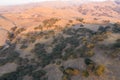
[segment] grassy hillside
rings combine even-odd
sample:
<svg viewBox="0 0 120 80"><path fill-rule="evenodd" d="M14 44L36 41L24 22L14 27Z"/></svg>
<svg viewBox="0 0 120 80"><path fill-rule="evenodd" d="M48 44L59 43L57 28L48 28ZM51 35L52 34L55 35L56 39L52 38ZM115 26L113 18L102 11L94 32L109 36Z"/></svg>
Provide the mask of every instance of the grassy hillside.
<svg viewBox="0 0 120 80"><path fill-rule="evenodd" d="M17 6L0 7L0 80L120 80L120 35L120 8L119 1L91 2L81 4L79 0L72 3L68 1L62 2L63 1L47 2L22 5Z"/></svg>
<svg viewBox="0 0 120 80"><path fill-rule="evenodd" d="M10 66L9 63L13 64L13 66L16 65L15 69L9 68L11 69L9 73L8 74L6 70L3 74L1 71L1 75L0 80L19 80L17 79L23 80L27 79L34 80L75 80L73 79L80 80L91 80L96 79L101 80L99 79L106 80L113 80L113 76L116 80L119 80L119 58L120 52L119 54L120 48L119 50L120 44L119 46L120 40L120 25L119 23L113 24L103 25L99 25L97 30L91 29L86 27L87 24L82 23L78 24L71 25L72 21L69 21L69 25L65 25L67 26L63 28L60 26L54 24L60 19L51 18L53 19L48 19L42 22L39 26L35 27L33 32L28 32L27 34L25 28L19 28L17 27L11 28L11 32L8 37L9 41L9 47L5 49L4 50L4 45L2 49L1 47L0 58L0 63L1 67L0 68L2 68L6 65Z"/></svg>

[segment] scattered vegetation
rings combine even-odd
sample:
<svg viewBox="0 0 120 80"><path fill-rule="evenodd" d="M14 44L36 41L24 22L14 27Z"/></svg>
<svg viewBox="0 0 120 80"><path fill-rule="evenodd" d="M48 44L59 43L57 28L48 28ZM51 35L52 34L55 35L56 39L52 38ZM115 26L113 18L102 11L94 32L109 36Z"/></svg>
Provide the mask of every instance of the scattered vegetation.
<svg viewBox="0 0 120 80"><path fill-rule="evenodd" d="M61 19L53 18L49 18L51 19L47 19L43 21L43 26L45 26L50 27L58 21Z"/></svg>
<svg viewBox="0 0 120 80"><path fill-rule="evenodd" d="M88 74L95 73L95 75L101 76L105 71L105 66L103 65L98 65L90 59L88 58L86 58L85 61L86 66L86 70L82 72L83 76L88 77L90 75Z"/></svg>
<svg viewBox="0 0 120 80"><path fill-rule="evenodd" d="M64 73L68 75L74 76L80 74L80 71L77 69L73 69L75 68L68 67L68 68L64 70Z"/></svg>
<svg viewBox="0 0 120 80"><path fill-rule="evenodd" d="M80 74L80 70L73 68L69 67L65 69L63 68L65 67L62 68L63 74L62 80L71 80L71 77L74 76L79 75Z"/></svg>
<svg viewBox="0 0 120 80"><path fill-rule="evenodd" d="M53 18L45 20L44 19L43 23L33 29L37 30L35 31L24 34L24 38L21 37L18 42L19 45L20 43L20 49L25 49L30 46L28 45L31 44L35 44L33 49L31 51L32 55L34 55L34 57L33 59L23 58L20 57L20 53L19 53L15 50L16 46L16 44L11 44L9 48L2 52L0 52L0 66L1 66L9 62L15 62L18 66L16 71L10 73L4 74L4 75L0 77L0 80L22 80L24 76L29 75L27 76L32 76L33 80L47 80L46 75L47 72L43 70L47 65L56 63L56 64L58 67L62 65L62 62L66 60L75 59L80 57L86 60L84 62L86 65L86 69L84 70L81 69L81 70L75 68L69 67L66 68L62 67L60 69L63 73L63 75L62 80L71 80L71 77L74 76L79 75L81 71L81 74L85 77L89 77L91 73L92 74L99 76L101 76L105 71L105 66L103 65L97 65L99 64L90 59L91 56L92 58L95 54L94 49L99 41L100 42L104 41L104 39L106 39L108 34L107 33L108 29L109 31L111 30L115 33L119 33L119 26L118 24L114 24L114 28L112 28L109 26L106 28L102 26L99 27L98 31L95 32L89 29L83 27L84 25L82 24L79 26L83 28L79 28L77 29L71 28L67 28L63 30L60 25L55 25L56 22L60 20L60 19ZM23 28L12 27L14 28L10 29L14 32L13 33L9 33L8 36L9 39L12 40L16 38L21 32L25 31L25 29ZM119 52L118 48L120 47L120 41L119 39L113 44L112 45L112 49L115 49L117 54ZM56 30L61 30L61 33L56 34L55 31L55 30L49 30L45 31L43 30L43 26L47 28L49 28L53 26L56 26ZM36 42L43 38L47 40L46 41L46 43L44 43ZM47 52L46 49L48 49L49 46L51 46L52 50L51 52ZM83 22L85 20L82 18L78 18L77 21ZM69 23L73 23L73 20L69 20ZM50 37L52 41L47 41ZM1 46L0 49L2 49L5 47ZM70 26L70 24L67 24L67 26ZM40 68L40 70L37 69Z"/></svg>
<svg viewBox="0 0 120 80"><path fill-rule="evenodd" d="M5 63L13 62L18 58L20 54L18 52L14 51L15 45L13 43L12 46L7 49L6 50L1 52L0 55L1 59L0 60L0 66L7 64ZM5 58L2 58L3 57Z"/></svg>
<svg viewBox="0 0 120 80"><path fill-rule="evenodd" d="M95 74L99 76L103 74L105 70L105 66L103 65L98 65L95 70Z"/></svg>
<svg viewBox="0 0 120 80"><path fill-rule="evenodd" d="M45 77L46 71L42 70L39 70L32 73L32 75L33 79L36 80L41 80L44 75Z"/></svg>
<svg viewBox="0 0 120 80"><path fill-rule="evenodd" d="M85 70L85 71L82 72L82 76L87 77L89 77L89 72Z"/></svg>
<svg viewBox="0 0 120 80"><path fill-rule="evenodd" d="M84 19L82 18L77 18L76 20L80 22L83 22Z"/></svg>
<svg viewBox="0 0 120 80"><path fill-rule="evenodd" d="M117 39L115 43L113 45L114 48L120 48L120 39Z"/></svg>

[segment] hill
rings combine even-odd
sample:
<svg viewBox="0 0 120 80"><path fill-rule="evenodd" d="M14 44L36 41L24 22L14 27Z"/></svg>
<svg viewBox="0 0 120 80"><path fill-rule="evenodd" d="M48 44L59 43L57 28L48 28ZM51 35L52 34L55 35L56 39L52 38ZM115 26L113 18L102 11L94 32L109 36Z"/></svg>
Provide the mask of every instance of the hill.
<svg viewBox="0 0 120 80"><path fill-rule="evenodd" d="M0 7L0 31L1 35L0 44L0 80L120 80L120 69L119 71L120 65L120 20L120 11L119 13L120 7L119 2L112 1L98 2L90 2L86 3L84 0L82 1L77 0L76 2L72 2L66 1L62 2L60 1L50 2L36 3L16 6L4 7Z"/></svg>

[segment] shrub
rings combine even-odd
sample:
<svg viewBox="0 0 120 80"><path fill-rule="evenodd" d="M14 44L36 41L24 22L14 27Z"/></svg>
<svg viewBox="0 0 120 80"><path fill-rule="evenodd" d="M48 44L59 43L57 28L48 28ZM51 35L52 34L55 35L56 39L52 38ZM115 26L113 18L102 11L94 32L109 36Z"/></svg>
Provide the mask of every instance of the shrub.
<svg viewBox="0 0 120 80"><path fill-rule="evenodd" d="M0 50L2 50L4 47L5 46L0 46Z"/></svg>
<svg viewBox="0 0 120 80"><path fill-rule="evenodd" d="M95 70L95 64L89 64L86 69L88 72L94 72Z"/></svg>
<svg viewBox="0 0 120 80"><path fill-rule="evenodd" d="M78 49L77 48L75 52L77 57L84 57L85 50L81 48Z"/></svg>
<svg viewBox="0 0 120 80"><path fill-rule="evenodd" d="M120 52L120 48L116 48L118 49L114 49L112 52L111 54L110 52L111 57L114 58L119 58Z"/></svg>
<svg viewBox="0 0 120 80"><path fill-rule="evenodd" d="M94 48L95 45L91 43L90 42L87 46L87 48L91 49Z"/></svg>
<svg viewBox="0 0 120 80"><path fill-rule="evenodd" d="M6 59L0 59L0 66L6 65L5 64L9 61Z"/></svg>
<svg viewBox="0 0 120 80"><path fill-rule="evenodd" d="M75 47L79 46L79 41L77 37L75 36L71 36L73 37L69 37L65 39L65 42L69 43Z"/></svg>
<svg viewBox="0 0 120 80"><path fill-rule="evenodd" d="M80 74L80 71L77 69L73 69L75 68L68 67L67 70L66 68L64 72L69 75L74 76Z"/></svg>
<svg viewBox="0 0 120 80"><path fill-rule="evenodd" d="M80 27L84 27L84 25L82 24L80 24Z"/></svg>
<svg viewBox="0 0 120 80"><path fill-rule="evenodd" d="M40 80L40 78L44 76L46 73L47 72L43 70L40 70L36 71L32 73L32 78L33 76L34 80Z"/></svg>
<svg viewBox="0 0 120 80"><path fill-rule="evenodd" d="M11 30L12 31L14 32L17 28L16 26L14 27L12 27Z"/></svg>
<svg viewBox="0 0 120 80"><path fill-rule="evenodd" d="M85 70L82 72L82 76L87 77L89 77L89 72Z"/></svg>
<svg viewBox="0 0 120 80"><path fill-rule="evenodd" d="M56 64L56 65L60 65L61 63L61 61L57 61Z"/></svg>
<svg viewBox="0 0 120 80"><path fill-rule="evenodd" d="M9 53L6 57L7 58L1 59L0 60L0 66L1 66L9 62L12 62L19 57L19 53L15 52L11 52L13 53Z"/></svg>
<svg viewBox="0 0 120 80"><path fill-rule="evenodd" d="M26 58L24 58L18 57L15 61L16 64L20 65L24 65L28 63L30 61Z"/></svg>
<svg viewBox="0 0 120 80"><path fill-rule="evenodd" d="M50 27L58 21L60 20L55 18L49 18L51 19L47 19L43 21L44 26L49 26Z"/></svg>
<svg viewBox="0 0 120 80"><path fill-rule="evenodd" d="M106 30L103 26L99 26L98 31L101 33L106 31Z"/></svg>
<svg viewBox="0 0 120 80"><path fill-rule="evenodd" d="M20 53L13 51L14 52L10 53L9 54L7 57L8 61L11 62L15 60L15 59L19 57Z"/></svg>
<svg viewBox="0 0 120 80"><path fill-rule="evenodd" d="M83 22L84 19L82 18L77 18L76 20L80 22Z"/></svg>
<svg viewBox="0 0 120 80"><path fill-rule="evenodd" d="M68 74L72 75L74 69L70 67L64 70L65 75L66 74Z"/></svg>
<svg viewBox="0 0 120 80"><path fill-rule="evenodd" d="M25 49L29 46L28 45L22 44L20 48L21 49Z"/></svg>
<svg viewBox="0 0 120 80"><path fill-rule="evenodd" d="M0 77L0 80L18 80L19 79L18 76L17 72L10 72L12 73L7 73Z"/></svg>
<svg viewBox="0 0 120 80"><path fill-rule="evenodd" d="M31 51L35 52L35 53L38 57L42 56L44 56L42 55L46 53L45 48L45 44L37 43L36 45L35 43L35 48Z"/></svg>
<svg viewBox="0 0 120 80"><path fill-rule="evenodd" d="M61 58L62 56L62 50L66 47L66 43L61 41L61 43L57 43L59 44L55 45L55 48L53 48L53 53L51 54L55 57L53 58Z"/></svg>
<svg viewBox="0 0 120 80"><path fill-rule="evenodd" d="M74 21L70 20L69 19L69 23L72 23Z"/></svg>
<svg viewBox="0 0 120 80"><path fill-rule="evenodd" d="M59 67L60 71L64 72L64 66L61 66Z"/></svg>
<svg viewBox="0 0 120 80"><path fill-rule="evenodd" d="M117 39L115 43L113 45L114 48L120 48L120 39Z"/></svg>
<svg viewBox="0 0 120 80"><path fill-rule="evenodd" d="M62 80L71 80L72 75L73 76L75 76L81 73L80 72L78 69L76 69L69 67L65 69L63 68L65 67L61 66L60 70L63 71L63 75Z"/></svg>
<svg viewBox="0 0 120 80"><path fill-rule="evenodd" d="M77 57L76 51L75 53L74 51L75 47L71 46L73 47L70 47L66 49L65 48L65 53L62 58L64 60L66 60L72 58L73 59Z"/></svg>
<svg viewBox="0 0 120 80"><path fill-rule="evenodd" d="M7 35L8 39L12 41L15 37L14 33L8 33Z"/></svg>
<svg viewBox="0 0 120 80"><path fill-rule="evenodd" d="M95 64L95 62L94 62L90 59L88 58L87 57L84 61L86 65Z"/></svg>
<svg viewBox="0 0 120 80"><path fill-rule="evenodd" d="M33 70L35 70L37 68L33 65L29 64L26 64L22 65L18 67L17 68L16 72L18 72L19 76L24 76L28 74L29 75L31 75Z"/></svg>
<svg viewBox="0 0 120 80"><path fill-rule="evenodd" d="M87 65L86 70L89 72L93 72L95 70L95 66L96 66L95 62L94 62L88 58L86 58L85 61L86 67Z"/></svg>
<svg viewBox="0 0 120 80"><path fill-rule="evenodd" d="M22 32L26 30L25 28L21 28L17 29L15 33L16 35L21 33Z"/></svg>
<svg viewBox="0 0 120 80"><path fill-rule="evenodd" d="M39 29L42 30L43 29L42 25L40 25L34 28L35 30Z"/></svg>
<svg viewBox="0 0 120 80"><path fill-rule="evenodd" d="M96 67L95 74L99 76L103 74L105 70L105 66L103 65L99 65Z"/></svg>
<svg viewBox="0 0 120 80"><path fill-rule="evenodd" d="M44 67L49 64L54 60L52 55L48 55L44 54L40 57L41 59L41 65L40 63L41 67Z"/></svg>
<svg viewBox="0 0 120 80"><path fill-rule="evenodd" d="M93 50L90 50L86 52L85 56L91 57L95 54Z"/></svg>
<svg viewBox="0 0 120 80"><path fill-rule="evenodd" d="M80 74L80 71L77 69L74 69L72 75L75 75L73 76L78 75Z"/></svg>
<svg viewBox="0 0 120 80"><path fill-rule="evenodd" d="M70 80L70 79L69 75L64 74L62 77L62 80Z"/></svg>

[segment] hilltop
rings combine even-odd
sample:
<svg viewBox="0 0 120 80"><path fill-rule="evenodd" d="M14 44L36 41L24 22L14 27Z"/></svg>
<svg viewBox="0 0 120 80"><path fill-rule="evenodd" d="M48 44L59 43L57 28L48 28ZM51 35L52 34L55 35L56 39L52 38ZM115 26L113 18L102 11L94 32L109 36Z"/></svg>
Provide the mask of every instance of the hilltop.
<svg viewBox="0 0 120 80"><path fill-rule="evenodd" d="M43 20L53 18L57 18L61 19L58 24L62 25L63 27L67 24L69 20L73 20L75 25L76 23L77 25L76 19L84 19L84 23L93 24L100 24L113 23L120 22L120 5L117 3L113 1L97 2L89 2L85 3L85 1L78 1L74 2L66 1L54 1L52 2L46 2L29 4L19 5L12 6L0 7L0 26L1 27L5 29L10 30L10 28L14 27L15 26L27 28L38 26ZM32 31L32 28L31 29Z"/></svg>

